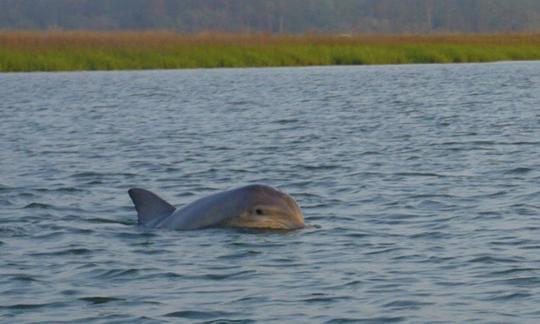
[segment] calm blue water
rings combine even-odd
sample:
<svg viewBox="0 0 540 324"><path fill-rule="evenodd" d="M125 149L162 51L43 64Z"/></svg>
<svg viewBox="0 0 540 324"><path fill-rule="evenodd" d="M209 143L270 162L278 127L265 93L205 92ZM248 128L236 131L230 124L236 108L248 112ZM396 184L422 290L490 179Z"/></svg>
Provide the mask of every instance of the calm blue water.
<svg viewBox="0 0 540 324"><path fill-rule="evenodd" d="M0 321L7 323L44 322L116 323L207 322L307 322L312 323L373 322L534 322L540 321L540 62L486 64L204 70L121 72L0 74ZM287 233L215 229L187 232L143 229L136 226L136 214L126 191L133 185L153 190L177 206L216 191L253 183L263 183L279 187L297 199L311 228Z"/></svg>

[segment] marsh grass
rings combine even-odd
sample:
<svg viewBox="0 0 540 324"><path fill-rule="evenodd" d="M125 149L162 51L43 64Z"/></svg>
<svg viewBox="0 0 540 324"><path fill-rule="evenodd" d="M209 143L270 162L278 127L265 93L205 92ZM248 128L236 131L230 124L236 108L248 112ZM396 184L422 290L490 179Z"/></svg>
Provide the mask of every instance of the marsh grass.
<svg viewBox="0 0 540 324"><path fill-rule="evenodd" d="M185 35L168 32L75 32L47 31L43 32L0 32L0 71L49 71L200 68L333 65L482 62L487 62L507 60L540 60L540 34L451 35L360 35L352 36L306 35L224 34L214 33Z"/></svg>

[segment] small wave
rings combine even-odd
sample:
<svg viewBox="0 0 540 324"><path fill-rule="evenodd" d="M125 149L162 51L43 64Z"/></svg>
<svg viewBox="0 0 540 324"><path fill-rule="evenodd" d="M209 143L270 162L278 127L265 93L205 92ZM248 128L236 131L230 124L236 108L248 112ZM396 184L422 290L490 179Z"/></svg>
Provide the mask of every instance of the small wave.
<svg viewBox="0 0 540 324"><path fill-rule="evenodd" d="M422 307L423 306L432 305L435 303L429 302L422 302L406 300L396 300L398 301L393 301L383 305L383 307L392 308L397 308L414 309L418 309Z"/></svg>
<svg viewBox="0 0 540 324"><path fill-rule="evenodd" d="M54 302L53 303L33 304L15 304L6 306L0 305L0 309L23 310L30 310L43 308L56 307L61 305L64 303Z"/></svg>
<svg viewBox="0 0 540 324"><path fill-rule="evenodd" d="M269 297L265 296L254 295L252 296L246 296L235 299L230 302L230 304L245 303L264 303L269 301Z"/></svg>
<svg viewBox="0 0 540 324"><path fill-rule="evenodd" d="M137 275L137 280L155 280L172 279L170 280L187 277L173 272L153 272L155 273L150 273ZM111 276L115 278L118 276L123 276L127 274L134 273L136 272L131 272L127 271L129 272L113 274L115 275ZM137 251L137 253L142 253L151 254L146 251ZM127 280L129 280L133 279L132 277L128 277Z"/></svg>
<svg viewBox="0 0 540 324"><path fill-rule="evenodd" d="M68 289L66 290L61 291L61 294L67 296L74 296L80 293L78 292L80 291L72 289Z"/></svg>
<svg viewBox="0 0 540 324"><path fill-rule="evenodd" d="M111 269L113 270L108 270L100 273L96 275L96 278L103 279L109 279L122 277L135 275L139 273L139 269Z"/></svg>
<svg viewBox="0 0 540 324"><path fill-rule="evenodd" d="M526 167L519 167L512 169L505 172L505 174L520 174L518 175L525 174L529 173L534 170L533 169Z"/></svg>
<svg viewBox="0 0 540 324"><path fill-rule="evenodd" d="M434 177L441 178L448 177L445 175L436 173L422 172L399 172L394 174L392 174L396 176L415 177Z"/></svg>
<svg viewBox="0 0 540 324"><path fill-rule="evenodd" d="M307 198L305 199L311 198L320 199L324 198L323 196L313 193L306 192L302 192L297 194L294 196L298 197Z"/></svg>
<svg viewBox="0 0 540 324"><path fill-rule="evenodd" d="M536 286L540 284L540 278L535 276L533 277L520 277L502 280L497 280L490 283L503 284L505 284L513 286L526 287L531 287Z"/></svg>
<svg viewBox="0 0 540 324"><path fill-rule="evenodd" d="M508 269L506 270L493 272L488 275L496 276L507 275L518 273L527 272L534 272L540 270L540 269L536 268L511 268L513 269Z"/></svg>
<svg viewBox="0 0 540 324"><path fill-rule="evenodd" d="M246 271L242 271L225 274L207 274L203 276L206 278L212 280L221 280L234 278L239 277L245 278L248 275L254 274L257 272L253 270L244 270Z"/></svg>
<svg viewBox="0 0 540 324"><path fill-rule="evenodd" d="M20 225L22 226L4 226L0 227L0 235L1 233L3 238L12 237L25 237L29 235L31 230L28 226L24 226Z"/></svg>
<svg viewBox="0 0 540 324"><path fill-rule="evenodd" d="M501 257L485 256L478 256L480 257L475 257L467 261L469 263L484 263L488 264L503 263L515 263L523 261L516 258L505 258Z"/></svg>
<svg viewBox="0 0 540 324"><path fill-rule="evenodd" d="M236 313L232 313L217 311L195 311L187 310L185 311L179 311L165 314L164 316L168 317L172 317L189 319L198 320L209 319L219 317L225 317L234 316L235 314Z"/></svg>
<svg viewBox="0 0 540 324"><path fill-rule="evenodd" d="M90 171L86 171L84 172L80 172L70 175L71 178L83 178L81 179L96 178L109 177L122 176L128 178L136 177L138 175L134 173L121 172L117 173L106 173Z"/></svg>
<svg viewBox="0 0 540 324"><path fill-rule="evenodd" d="M25 282L39 282L40 280L36 278L26 274L4 274L4 276L11 276L11 279L16 281Z"/></svg>
<svg viewBox="0 0 540 324"><path fill-rule="evenodd" d="M151 229L147 228L140 226L142 227L138 227L139 231L135 232L123 232L115 233L115 237L125 239L137 239L152 238L158 236L158 234Z"/></svg>
<svg viewBox="0 0 540 324"><path fill-rule="evenodd" d="M508 191L504 190L500 190L495 192L490 193L486 193L475 195L468 196L470 197L468 198L474 199L491 198L495 198L504 196L508 194Z"/></svg>
<svg viewBox="0 0 540 324"><path fill-rule="evenodd" d="M420 217L419 215L415 214L400 213L398 214L390 214L386 217L392 220L409 220L414 219Z"/></svg>
<svg viewBox="0 0 540 324"><path fill-rule="evenodd" d="M177 278L181 278L185 276L172 272L167 272L165 273L160 273L158 274L160 278L171 278L169 279Z"/></svg>
<svg viewBox="0 0 540 324"><path fill-rule="evenodd" d="M40 154L45 155L51 155L60 154L58 155L67 154L76 154L80 152L73 150L45 150L41 152L40 153Z"/></svg>
<svg viewBox="0 0 540 324"><path fill-rule="evenodd" d="M236 323L241 324L258 323L254 320L248 319L238 319L234 320L222 318L219 318L203 322L203 324L231 324Z"/></svg>
<svg viewBox="0 0 540 324"><path fill-rule="evenodd" d="M33 238L38 239L46 239L57 238L60 236L67 234L79 234L86 235L94 233L94 230L88 229L77 228L69 227L51 226L45 229L49 230L47 231L43 230L33 236Z"/></svg>
<svg viewBox="0 0 540 324"><path fill-rule="evenodd" d="M336 286L336 288L353 287L366 284L364 283L366 282L359 280L352 280L340 285Z"/></svg>
<svg viewBox="0 0 540 324"><path fill-rule="evenodd" d="M8 191L12 189L12 188L6 185L2 184L0 184L0 192Z"/></svg>
<svg viewBox="0 0 540 324"><path fill-rule="evenodd" d="M101 224L114 224L129 225L133 225L137 222L135 220L129 221L124 221L112 219L101 218L97 217L98 218L91 218L84 220L90 223Z"/></svg>
<svg viewBox="0 0 540 324"><path fill-rule="evenodd" d="M451 208L454 206L446 204L436 200L426 199L421 201L415 206L416 208L425 209L442 210Z"/></svg>
<svg viewBox="0 0 540 324"><path fill-rule="evenodd" d="M254 101L246 100L238 100L234 101L230 101L225 104L227 104L235 106L249 105L253 105L258 104Z"/></svg>
<svg viewBox="0 0 540 324"><path fill-rule="evenodd" d="M304 302L311 303L329 303L336 302L342 300L349 300L353 299L352 297L348 296L315 296L317 297L312 297L303 299Z"/></svg>
<svg viewBox="0 0 540 324"><path fill-rule="evenodd" d="M53 206L48 204L33 202L23 207L23 209L49 209L53 208Z"/></svg>
<svg viewBox="0 0 540 324"><path fill-rule="evenodd" d="M362 238L371 236L370 234L362 233L349 233L345 235L346 237L355 238Z"/></svg>
<svg viewBox="0 0 540 324"><path fill-rule="evenodd" d="M377 155L381 155L382 153L378 151L363 151L365 152L361 152L360 155L361 156Z"/></svg>
<svg viewBox="0 0 540 324"><path fill-rule="evenodd" d="M477 140L475 141L449 141L436 143L432 143L429 145L434 146L443 146L464 145L487 145L502 144L491 140Z"/></svg>
<svg viewBox="0 0 540 324"><path fill-rule="evenodd" d="M381 316L383 317L361 318L339 318L330 320L324 323L328 324L332 324L353 323L363 323L361 322L369 323L387 323L402 322L406 320L406 318L404 317L387 317Z"/></svg>
<svg viewBox="0 0 540 324"><path fill-rule="evenodd" d="M82 297L77 299L83 301L85 301L94 304L103 304L116 301L122 301L124 300L120 298L110 297L103 297L97 296L95 297Z"/></svg>
<svg viewBox="0 0 540 324"><path fill-rule="evenodd" d="M340 167L337 165L303 165L302 168L306 170L316 170L314 171L323 170L330 170L337 169Z"/></svg>
<svg viewBox="0 0 540 324"><path fill-rule="evenodd" d="M79 172L71 175L70 177L79 178L88 178L99 177L103 175L103 174L96 172L86 171L88 172Z"/></svg>
<svg viewBox="0 0 540 324"><path fill-rule="evenodd" d="M520 247L521 249L528 250L540 250L540 245L534 244L532 245L531 245Z"/></svg>
<svg viewBox="0 0 540 324"><path fill-rule="evenodd" d="M536 199L540 199L540 190L538 191L530 192L519 196L520 199L526 201L535 201Z"/></svg>
<svg viewBox="0 0 540 324"><path fill-rule="evenodd" d="M245 251L237 253L224 255L216 257L219 259L240 259L248 257L252 257L261 254L261 253L262 252L249 250L250 251Z"/></svg>
<svg viewBox="0 0 540 324"><path fill-rule="evenodd" d="M495 241L489 242L490 245L499 246L519 246L529 244L535 241L523 239L508 238L499 238ZM534 230L538 230L536 229L531 229Z"/></svg>
<svg viewBox="0 0 540 324"><path fill-rule="evenodd" d="M426 232L414 234L409 237L412 239L425 239L440 240L445 239L452 238L452 235L450 234L437 231L429 231L431 232Z"/></svg>
<svg viewBox="0 0 540 324"><path fill-rule="evenodd" d="M272 122L275 123L282 125L297 123L299 122L299 120L295 118L290 118L292 119L280 119Z"/></svg>
<svg viewBox="0 0 540 324"><path fill-rule="evenodd" d="M56 188L52 189L48 188L39 188L35 189L36 191L41 192L54 192L67 193L80 192L84 192L84 190L73 187L59 187L61 188Z"/></svg>
<svg viewBox="0 0 540 324"><path fill-rule="evenodd" d="M84 184L86 185L102 185L104 182L100 180L91 180L93 181L89 181Z"/></svg>
<svg viewBox="0 0 540 324"><path fill-rule="evenodd" d="M49 252L33 253L30 255L35 256L56 256L75 255L80 255L91 254L95 252L95 251L89 249L83 248L74 248L72 249L68 249L59 251Z"/></svg>
<svg viewBox="0 0 540 324"><path fill-rule="evenodd" d="M531 294L527 293L512 293L503 295L498 296L494 296L489 298L483 299L486 301L506 301L516 299L520 299L527 298L531 296Z"/></svg>
<svg viewBox="0 0 540 324"><path fill-rule="evenodd" d="M382 254L394 252L399 251L404 249L402 248L396 247L394 248L389 248L375 251L364 253L367 255L371 255Z"/></svg>
<svg viewBox="0 0 540 324"><path fill-rule="evenodd" d="M453 199L457 198L456 196L447 194L439 194L431 193L427 193L425 194L414 194L407 197L407 198L412 199L419 199L438 198Z"/></svg>

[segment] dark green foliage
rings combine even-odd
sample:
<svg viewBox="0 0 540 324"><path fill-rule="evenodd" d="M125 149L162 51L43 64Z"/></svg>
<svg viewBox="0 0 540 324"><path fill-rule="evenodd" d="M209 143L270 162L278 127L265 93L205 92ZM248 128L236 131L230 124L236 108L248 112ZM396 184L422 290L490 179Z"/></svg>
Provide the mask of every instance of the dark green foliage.
<svg viewBox="0 0 540 324"><path fill-rule="evenodd" d="M478 32L523 32L540 31L540 1L535 0L313 0L0 0L0 29L48 29L52 28L69 29L114 30L168 29L183 32L200 32L207 31L232 32L307 33L311 32L328 33L406 33L457 32L461 33Z"/></svg>

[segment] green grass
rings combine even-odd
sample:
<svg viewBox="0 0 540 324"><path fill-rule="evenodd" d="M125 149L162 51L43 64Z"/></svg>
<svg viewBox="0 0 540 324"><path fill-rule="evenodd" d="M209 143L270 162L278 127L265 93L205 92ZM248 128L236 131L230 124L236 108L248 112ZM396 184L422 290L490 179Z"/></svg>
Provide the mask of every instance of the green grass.
<svg viewBox="0 0 540 324"><path fill-rule="evenodd" d="M397 64L416 63L443 63L488 62L508 60L540 60L540 35L422 36L359 36L355 37L317 36L224 35L196 35L188 36L169 33L111 33L59 32L48 33L30 32L0 32L0 72L39 71L170 69L187 68L248 67L329 65Z"/></svg>

